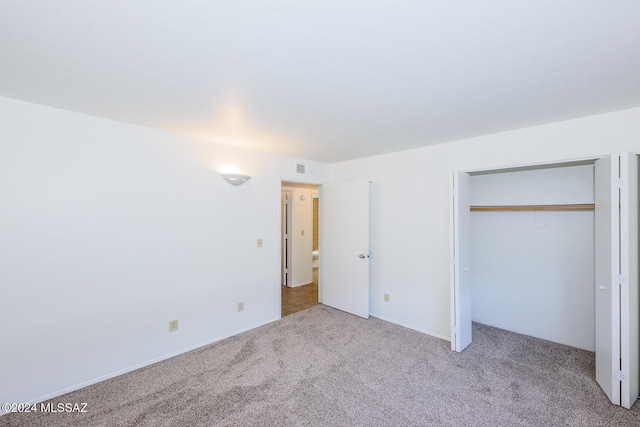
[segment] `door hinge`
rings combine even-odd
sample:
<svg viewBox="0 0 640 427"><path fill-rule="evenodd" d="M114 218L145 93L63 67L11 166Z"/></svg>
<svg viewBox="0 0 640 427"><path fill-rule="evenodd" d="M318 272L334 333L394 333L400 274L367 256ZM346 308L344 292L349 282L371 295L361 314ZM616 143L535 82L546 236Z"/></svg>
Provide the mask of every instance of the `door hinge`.
<svg viewBox="0 0 640 427"><path fill-rule="evenodd" d="M626 278L622 275L614 275L614 283L619 285L623 285L626 281Z"/></svg>
<svg viewBox="0 0 640 427"><path fill-rule="evenodd" d="M622 188L625 184L624 180L620 178L616 178L615 180L614 178L614 185L618 188Z"/></svg>
<svg viewBox="0 0 640 427"><path fill-rule="evenodd" d="M625 379L625 376L623 372L621 371L615 371L614 375L616 380L621 381Z"/></svg>
<svg viewBox="0 0 640 427"><path fill-rule="evenodd" d="M459 332L459 328L456 326L452 328L452 334L454 334L454 335L458 333Z"/></svg>

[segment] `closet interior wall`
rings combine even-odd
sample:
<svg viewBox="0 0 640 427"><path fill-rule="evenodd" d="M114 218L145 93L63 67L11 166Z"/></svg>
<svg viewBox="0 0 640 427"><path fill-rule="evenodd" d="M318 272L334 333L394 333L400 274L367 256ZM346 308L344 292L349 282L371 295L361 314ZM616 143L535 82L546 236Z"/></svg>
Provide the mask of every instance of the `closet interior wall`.
<svg viewBox="0 0 640 427"><path fill-rule="evenodd" d="M591 351L595 351L594 300L594 211L588 210L576 210L471 211L472 320L477 322ZM594 204L594 164L583 164L575 166L558 166L533 169L471 173L471 206L497 206Z"/></svg>

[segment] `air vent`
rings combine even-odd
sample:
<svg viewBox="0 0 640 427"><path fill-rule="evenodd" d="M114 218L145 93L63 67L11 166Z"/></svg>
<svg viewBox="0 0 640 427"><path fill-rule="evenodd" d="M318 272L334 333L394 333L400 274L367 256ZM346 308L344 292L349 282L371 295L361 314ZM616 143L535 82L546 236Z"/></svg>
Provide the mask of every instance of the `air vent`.
<svg viewBox="0 0 640 427"><path fill-rule="evenodd" d="M299 174L306 174L305 167L305 165L303 164L296 164L296 172Z"/></svg>

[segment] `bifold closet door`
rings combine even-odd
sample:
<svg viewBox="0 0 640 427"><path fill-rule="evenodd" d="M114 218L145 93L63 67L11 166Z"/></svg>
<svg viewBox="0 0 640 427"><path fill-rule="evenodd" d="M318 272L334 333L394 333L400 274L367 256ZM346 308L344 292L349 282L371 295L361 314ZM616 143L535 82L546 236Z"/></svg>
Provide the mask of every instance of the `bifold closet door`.
<svg viewBox="0 0 640 427"><path fill-rule="evenodd" d="M618 171L617 158L613 163L611 157L604 157L595 162L594 196L595 202L595 335L596 361L596 380L612 403L620 405L620 381L617 374L620 366L620 333L619 286L614 281L615 276L618 272L619 260L619 237L618 192L613 189L614 184L618 177Z"/></svg>
<svg viewBox="0 0 640 427"><path fill-rule="evenodd" d="M470 217L470 175L465 172L454 172L451 177L450 221L451 225L451 266L450 270L451 290L451 349L458 352L463 351L472 341L472 321L470 263L470 236L471 232Z"/></svg>
<svg viewBox="0 0 640 427"><path fill-rule="evenodd" d="M596 380L612 403L630 408L638 397L640 386L639 309L638 276L638 157L633 154L623 153L615 156L599 159L595 165L595 266Z"/></svg>
<svg viewBox="0 0 640 427"><path fill-rule="evenodd" d="M619 183L620 193L620 249L621 253L620 262L620 301L621 364L620 368L624 378L621 382L621 405L629 409L636 400L640 391L640 363L639 310L638 271L639 267L638 258L638 215L638 156L634 154L622 153L620 157L620 179Z"/></svg>

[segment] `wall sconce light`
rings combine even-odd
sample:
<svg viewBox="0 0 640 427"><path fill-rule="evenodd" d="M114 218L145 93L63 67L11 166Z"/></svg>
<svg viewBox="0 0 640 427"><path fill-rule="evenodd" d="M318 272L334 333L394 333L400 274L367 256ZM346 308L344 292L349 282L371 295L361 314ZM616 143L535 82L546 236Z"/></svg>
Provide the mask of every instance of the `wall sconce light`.
<svg viewBox="0 0 640 427"><path fill-rule="evenodd" d="M230 184L236 186L242 185L243 184L249 180L252 177L248 175L229 173L221 173L220 175Z"/></svg>

